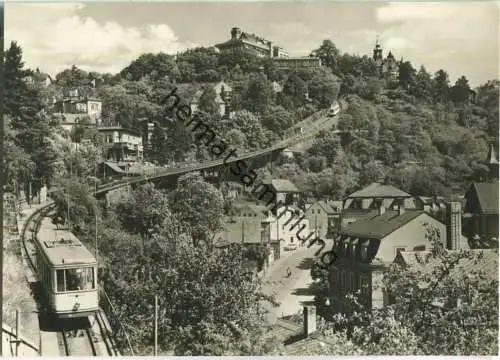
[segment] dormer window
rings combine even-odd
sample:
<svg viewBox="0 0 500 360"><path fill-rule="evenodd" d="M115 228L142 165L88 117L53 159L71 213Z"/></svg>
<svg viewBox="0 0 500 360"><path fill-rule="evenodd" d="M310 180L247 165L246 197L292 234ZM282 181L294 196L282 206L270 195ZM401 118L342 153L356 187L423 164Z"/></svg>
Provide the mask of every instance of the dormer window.
<svg viewBox="0 0 500 360"><path fill-rule="evenodd" d="M356 252L359 240L359 239L355 238L350 244L350 255L352 259L356 259Z"/></svg>
<svg viewBox="0 0 500 360"><path fill-rule="evenodd" d="M345 256L348 257L349 255L350 239L349 237L344 240L343 248Z"/></svg>
<svg viewBox="0 0 500 360"><path fill-rule="evenodd" d="M369 239L361 244L360 245L360 256L362 261L367 261L368 259L368 253Z"/></svg>

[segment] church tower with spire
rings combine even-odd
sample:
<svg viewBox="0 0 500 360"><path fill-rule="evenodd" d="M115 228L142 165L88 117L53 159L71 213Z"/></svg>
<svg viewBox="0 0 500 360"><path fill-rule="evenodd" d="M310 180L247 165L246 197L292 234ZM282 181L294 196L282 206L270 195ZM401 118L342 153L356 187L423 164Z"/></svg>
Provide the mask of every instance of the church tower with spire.
<svg viewBox="0 0 500 360"><path fill-rule="evenodd" d="M376 43L375 47L373 51L373 59L376 63L377 61L377 65L382 65L383 55L383 51L379 43L379 38L377 35Z"/></svg>
<svg viewBox="0 0 500 360"><path fill-rule="evenodd" d="M489 170L489 176L491 179L498 180L499 178L499 161L496 154L493 144L490 144L490 146L488 154L486 161L486 165L488 166Z"/></svg>

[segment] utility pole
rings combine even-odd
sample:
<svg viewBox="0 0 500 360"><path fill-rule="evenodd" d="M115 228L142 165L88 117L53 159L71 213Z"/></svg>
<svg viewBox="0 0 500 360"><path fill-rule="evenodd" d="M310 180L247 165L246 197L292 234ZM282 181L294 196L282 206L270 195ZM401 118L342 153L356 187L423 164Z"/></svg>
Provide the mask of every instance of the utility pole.
<svg viewBox="0 0 500 360"><path fill-rule="evenodd" d="M154 312L155 310L154 317L154 356L157 356L158 354L158 309L158 297L159 296L155 295L155 305Z"/></svg>
<svg viewBox="0 0 500 360"><path fill-rule="evenodd" d="M244 239L245 233L245 222L243 219L242 226L242 243L246 242L245 241L245 237Z"/></svg>

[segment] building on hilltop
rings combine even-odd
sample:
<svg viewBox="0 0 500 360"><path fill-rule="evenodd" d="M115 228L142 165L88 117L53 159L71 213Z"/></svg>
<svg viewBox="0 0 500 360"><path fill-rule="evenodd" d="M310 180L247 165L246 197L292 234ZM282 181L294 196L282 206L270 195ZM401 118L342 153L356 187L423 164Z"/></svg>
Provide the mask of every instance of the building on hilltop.
<svg viewBox="0 0 500 360"><path fill-rule="evenodd" d="M277 58L273 58L274 63L278 69L300 68L314 68L321 67L321 60L316 57L309 57L295 57Z"/></svg>
<svg viewBox="0 0 500 360"><path fill-rule="evenodd" d="M221 51L234 50L248 50L258 56L263 57L272 57L273 51L272 42L265 39L256 35L243 32L239 27L233 27L231 30L231 39L223 43L216 44L215 47Z"/></svg>
<svg viewBox="0 0 500 360"><path fill-rule="evenodd" d="M448 211L447 226L422 210L407 211L402 207L395 211L385 209L382 204L377 213L368 215L341 229L340 234L334 241L333 249L338 257L336 261L331 268L329 276L330 302L334 312L343 312L347 309L344 300L346 294L361 290L361 300L369 309L387 305L388 299L384 290L380 287L384 269L392 263L399 252L404 251L423 251L432 249L432 245L427 235L427 225L438 229L443 247L450 250L469 249L467 238L462 235L460 223L461 215L459 203L453 203L453 208L459 211Z"/></svg>
<svg viewBox="0 0 500 360"><path fill-rule="evenodd" d="M401 62L397 61L390 50L385 60L383 56L383 51L378 39L378 37L376 43L373 53L373 58L379 70L380 77L385 79L389 81L397 81L399 74L399 66Z"/></svg>
<svg viewBox="0 0 500 360"><path fill-rule="evenodd" d="M226 51L243 50L248 51L260 57L268 57L273 59L278 68L311 67L317 67L321 66L321 62L319 58L313 57L290 57L289 53L284 48L277 46L273 46L272 42L254 34L244 32L238 27L231 28L231 39L225 42L217 44L214 46L222 52Z"/></svg>
<svg viewBox="0 0 500 360"><path fill-rule="evenodd" d="M102 113L102 102L100 99L86 96L81 96L78 89L72 89L67 92L63 98L55 101L53 105L53 111L55 116L61 119L61 126L70 132L74 124L87 122L86 125L91 125L96 126L100 125L102 121L101 117Z"/></svg>

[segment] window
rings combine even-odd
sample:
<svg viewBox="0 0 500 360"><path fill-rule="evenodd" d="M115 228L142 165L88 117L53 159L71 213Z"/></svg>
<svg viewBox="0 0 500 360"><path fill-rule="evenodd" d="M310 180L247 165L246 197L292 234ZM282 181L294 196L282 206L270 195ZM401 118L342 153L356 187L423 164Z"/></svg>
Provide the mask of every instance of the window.
<svg viewBox="0 0 500 360"><path fill-rule="evenodd" d="M57 270L57 292L69 291L90 290L95 288L94 273L94 269L91 267L84 268L78 268L62 270Z"/></svg>
<svg viewBox="0 0 500 360"><path fill-rule="evenodd" d="M57 290L58 292L62 292L65 291L65 285L64 270L58 270L56 271L57 281Z"/></svg>
<svg viewBox="0 0 500 360"><path fill-rule="evenodd" d="M295 242L294 241L294 237L291 237L290 240L291 243Z"/></svg>
<svg viewBox="0 0 500 360"><path fill-rule="evenodd" d="M312 215L313 214L315 213L313 208L311 211Z"/></svg>
<svg viewBox="0 0 500 360"><path fill-rule="evenodd" d="M360 275L360 282L361 294L365 297L369 297L370 295L370 284L369 279L367 275Z"/></svg>
<svg viewBox="0 0 500 360"><path fill-rule="evenodd" d="M349 244L350 238L346 238L344 241L344 254L346 257L349 256Z"/></svg>
<svg viewBox="0 0 500 360"><path fill-rule="evenodd" d="M368 260L368 252L369 240L361 244L361 260L365 261Z"/></svg>

